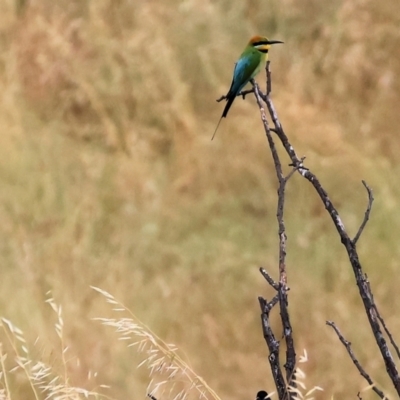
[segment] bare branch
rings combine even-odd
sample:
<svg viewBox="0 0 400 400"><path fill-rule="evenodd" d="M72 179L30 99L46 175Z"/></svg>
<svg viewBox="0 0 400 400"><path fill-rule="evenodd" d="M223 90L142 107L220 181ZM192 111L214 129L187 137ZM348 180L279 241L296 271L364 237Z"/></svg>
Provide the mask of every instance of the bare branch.
<svg viewBox="0 0 400 400"><path fill-rule="evenodd" d="M253 89L244 90L238 93L236 97L241 96L244 100L246 96L247 95L251 93L254 93L254 89L252 88ZM215 101L220 102L228 98L227 97L226 95L225 95L223 95Z"/></svg>
<svg viewBox="0 0 400 400"><path fill-rule="evenodd" d="M293 167L289 174L284 178L285 182L286 182L292 177L294 173L298 170L299 166L293 166L293 164L290 164L288 165ZM303 156L302 161L306 158L304 157Z"/></svg>
<svg viewBox="0 0 400 400"><path fill-rule="evenodd" d="M396 352L398 358L400 358L400 351L399 347L395 341L391 333L387 327L385 322L383 318L381 316L379 312L375 306L375 310L377 317L381 324L384 330L388 336L390 341Z"/></svg>
<svg viewBox="0 0 400 400"><path fill-rule="evenodd" d="M294 388L298 387L295 381L296 365L296 355L293 336L293 330L291 325L290 320L288 309L287 291L288 289L282 282L279 292L280 301L279 302L280 306L281 318L283 330L283 335L285 339L287 348L286 353L286 362L284 366L286 371L286 377L289 387ZM290 394L290 398L293 396Z"/></svg>
<svg viewBox="0 0 400 400"><path fill-rule="evenodd" d="M270 71L270 61L268 60L266 64L266 76L267 80L266 85L266 95L268 96L271 94L272 88L271 69Z"/></svg>
<svg viewBox="0 0 400 400"><path fill-rule="evenodd" d="M383 319L380 315L378 311L376 309L378 318L382 325L386 333L387 334L392 345L395 349L398 358L400 358L400 350L398 346L394 340L392 335L390 331L388 329Z"/></svg>
<svg viewBox="0 0 400 400"><path fill-rule="evenodd" d="M372 390L382 399L387 398L382 391L375 386L371 378L370 377L363 368L357 359L351 347L351 343L345 339L338 328L333 321L326 321L327 325L332 327L336 333L339 338L339 339L345 347L351 359L356 367L360 373L366 380L371 386Z"/></svg>
<svg viewBox="0 0 400 400"><path fill-rule="evenodd" d="M270 351L270 363L278 394L279 399L285 399L289 397L284 389L282 373L279 361L279 344L276 340L269 322L269 313L273 306L279 301L281 317L287 348L285 368L288 385L293 386L296 358L288 310L286 258L286 234L284 220L285 191L287 182L296 170L301 176L310 182L322 201L339 235L340 239L346 250L350 262L369 323L389 376L395 388L400 396L400 377L384 336L381 330L382 325L400 358L400 352L378 311L368 279L362 268L357 251L356 245L369 219L372 207L373 199L372 191L363 180L363 184L368 193L368 204L362 224L353 240L349 236L337 210L316 176L309 169L304 166L304 158L299 158L284 131L270 97L271 91L271 75L270 66L268 62L266 66L267 82L267 94L262 93L258 85L252 80L256 100L260 110L261 118L273 159L278 183L278 194L277 217L279 228L279 283L274 282L269 275L260 270L268 282L276 291L278 286L278 300L274 299L268 303L264 299L259 298L260 305L262 310L262 322L264 337ZM283 173L282 166L271 131L275 132L291 160L292 171L285 177ZM356 366L362 370L365 378L370 380L369 376L362 369L351 350L350 343L344 340L333 323L330 323L348 350ZM272 121L274 127L270 127L266 115L265 104ZM378 389L374 387L375 392L383 398L383 393Z"/></svg>
<svg viewBox="0 0 400 400"><path fill-rule="evenodd" d="M267 303L267 307L269 310L273 310L272 309L279 301L279 295L277 294L268 302Z"/></svg>
<svg viewBox="0 0 400 400"><path fill-rule="evenodd" d="M286 378L288 386L292 387L296 387L295 377L296 359L293 336L293 332L287 307L288 306L287 291L286 250L286 241L287 239L284 218L285 190L287 182L295 171L292 171L286 178L283 174L282 165L273 139L271 133L263 105L259 87L253 79L251 82L254 88L256 99L260 109L261 118L272 155L279 186L278 187L278 195L277 214L279 242L279 290L278 290L280 309L281 320L283 328L283 336L285 339L287 347L286 356L286 361L284 365L286 372ZM291 393L288 393L290 399L292 397Z"/></svg>
<svg viewBox="0 0 400 400"><path fill-rule="evenodd" d="M279 348L280 346L279 341L277 341L271 327L269 319L269 314L271 309L265 299L261 297L258 298L260 305L261 311L261 319L263 331L264 338L267 344L269 351L269 357L268 357L272 373L273 378L277 389L279 399L284 399L287 393L286 388L285 380L284 380L281 368L279 356Z"/></svg>
<svg viewBox="0 0 400 400"><path fill-rule="evenodd" d="M368 202L367 209L366 209L363 221L354 239L353 240L353 244L355 245L359 239L369 219L372 207L372 204L374 200L373 194L371 189L366 183L363 179L362 182L367 191L368 195Z"/></svg>
<svg viewBox="0 0 400 400"><path fill-rule="evenodd" d="M270 285L271 286L277 291L279 290L279 284L274 281L273 279L264 268L259 268L259 270L260 272Z"/></svg>
<svg viewBox="0 0 400 400"><path fill-rule="evenodd" d="M264 108L260 100L264 100L274 125L274 131L277 135L290 158L293 165L297 167L299 174L310 182L318 194L331 218L343 244L347 252L355 277L356 281L366 314L388 374L391 379L398 394L400 395L400 377L397 368L384 337L380 328L380 322L377 316L378 312L368 280L363 271L356 248L355 242L351 240L340 217L338 212L334 206L327 193L320 183L316 176L308 169L303 166L303 161L297 155L293 147L290 143L278 118L277 113L270 97L262 94L259 89L258 85L254 85L255 95L257 101L261 112L264 128L270 132L269 126L266 120ZM268 77L269 64L267 67L267 75Z"/></svg>
<svg viewBox="0 0 400 400"><path fill-rule="evenodd" d="M238 96L242 96L243 99L245 99L246 95L252 93L254 93L254 88L253 88L251 89L250 89L239 92Z"/></svg>

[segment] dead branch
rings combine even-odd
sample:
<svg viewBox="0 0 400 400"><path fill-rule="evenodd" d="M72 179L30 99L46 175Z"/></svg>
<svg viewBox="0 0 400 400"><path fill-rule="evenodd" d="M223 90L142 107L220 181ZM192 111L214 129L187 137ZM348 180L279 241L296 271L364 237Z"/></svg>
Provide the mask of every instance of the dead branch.
<svg viewBox="0 0 400 400"><path fill-rule="evenodd" d="M351 359L360 373L366 380L371 386L372 390L376 393L377 393L379 397L383 399L387 398L382 391L375 386L371 378L370 377L363 368L356 357L351 347L351 343L345 339L338 328L333 321L326 321L327 325L332 327L336 333L339 339L345 347Z"/></svg>
<svg viewBox="0 0 400 400"><path fill-rule="evenodd" d="M363 221L354 239L353 240L354 245L356 244L362 233L369 219L370 214L372 209L372 204L374 200L373 194L371 188L367 185L365 181L363 180L362 182L367 191L368 195L368 202L367 209L366 209Z"/></svg>
<svg viewBox="0 0 400 400"><path fill-rule="evenodd" d="M363 222L354 240L350 238L340 217L330 198L316 176L307 168L303 166L304 158L299 158L289 141L278 118L277 113L270 97L271 87L271 74L268 61L266 68L267 76L267 95L263 94L258 85L254 82L254 92L259 107L264 128L272 154L279 183L278 196L278 218L280 241L279 269L280 273L279 289L281 312L287 302L286 289L286 268L285 264L286 246L286 236L279 206L283 208L284 200L280 200L279 190L283 195L286 182L282 176L281 164L279 160L266 116L262 100L266 104L268 112L273 122L273 130L281 142L290 159L291 163L302 177L309 181L316 191L330 216L348 255L359 291L369 323L389 376L396 390L400 396L400 377L384 336L381 330L378 308L375 303L368 279L362 268L356 248L356 243L359 239L369 218L373 200L372 193L368 186L364 183L369 195L369 201ZM263 329L265 328L264 323L269 325L268 318L263 317ZM273 339L263 333L267 341ZM279 398L285 394L278 391ZM280 354L270 353L278 358ZM390 332L385 328L390 338ZM282 315L283 327L285 324Z"/></svg>
<svg viewBox="0 0 400 400"><path fill-rule="evenodd" d="M285 340L287 348L286 355L286 361L284 365L286 372L286 381L288 387L296 387L295 377L296 357L293 336L293 332L287 307L288 307L287 291L288 291L287 283L286 260L286 241L287 239L284 218L285 189L288 181L295 171L293 171L286 177L284 176L280 159L273 139L271 133L264 109L262 107L262 100L260 94L254 89L258 105L260 106L261 118L273 158L276 174L278 181L278 196L277 213L279 244L279 277L278 296L279 300L281 321L283 329L283 336ZM286 391L282 393L278 393L280 398L293 398L292 394ZM264 315L263 325L270 315ZM253 87L256 88L255 80L251 80ZM266 340L270 340L271 336L264 336ZM269 348L273 347L271 343L267 343ZM280 397L281 394L286 397Z"/></svg>
<svg viewBox="0 0 400 400"><path fill-rule="evenodd" d="M271 303L272 302L268 303L262 296L258 298L261 310L261 315L263 334L269 350L269 361L273 378L277 389L278 397L280 399L285 399L287 395L286 384L283 376L281 367L280 362L279 352L280 344L276 338L272 330L270 323L269 315L272 308Z"/></svg>

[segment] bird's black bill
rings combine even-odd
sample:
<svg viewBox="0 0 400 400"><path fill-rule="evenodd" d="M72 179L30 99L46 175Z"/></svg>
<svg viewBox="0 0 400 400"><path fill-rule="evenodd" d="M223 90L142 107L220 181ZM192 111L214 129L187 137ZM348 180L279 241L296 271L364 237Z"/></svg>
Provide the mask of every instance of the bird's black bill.
<svg viewBox="0 0 400 400"><path fill-rule="evenodd" d="M268 40L266 41L261 41L253 43L253 46L270 45L273 44L283 44L284 42L276 40Z"/></svg>
<svg viewBox="0 0 400 400"><path fill-rule="evenodd" d="M265 44L282 44L285 42L276 40L272 40L270 41L269 41Z"/></svg>

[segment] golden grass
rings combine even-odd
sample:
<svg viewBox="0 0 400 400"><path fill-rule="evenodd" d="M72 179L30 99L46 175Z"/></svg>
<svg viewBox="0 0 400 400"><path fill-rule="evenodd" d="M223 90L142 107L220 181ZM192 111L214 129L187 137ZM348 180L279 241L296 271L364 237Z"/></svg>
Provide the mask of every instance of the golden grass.
<svg viewBox="0 0 400 400"><path fill-rule="evenodd" d="M266 349L261 336L257 295L272 296L256 270L261 264L272 273L277 270L276 182L254 99L237 100L213 143L209 140L223 107L215 101L229 86L234 61L251 35L257 33L285 41L285 45L272 50L273 97L281 120L294 145L328 190L349 231L355 234L363 215L367 197L359 180L365 179L374 190L376 200L369 224L357 247L375 292L375 298L394 333L400 330L394 298L398 288L399 230L398 144L400 59L396 56L399 17L395 0L386 0L378 6L370 0L322 3L317 1L180 1L38 1L8 0L0 4L0 125L3 131L0 140L0 241L2 273L0 284L0 315L24 331L24 340L31 345L40 337L40 351L30 359L57 367L56 376L65 366L68 386L88 391L103 384L111 387L106 392L110 398L143 398L149 381L146 371L136 369L141 357L116 340L113 333L92 321L92 317L115 318L90 288L91 284L111 293L167 343L172 342L185 353L193 368L221 398L252 399L259 389L272 390ZM296 175L288 186L286 215L291 310L298 348L308 350L307 387L322 386L325 392L313 393L317 399L351 397L365 385L324 320L334 319L371 375L390 394L394 394L368 330L346 258L335 231L315 193ZM48 289L63 308L63 345L74 362L65 363L59 352L59 338L53 331L53 314L45 302ZM30 383L19 372L9 386L9 398L33 398ZM14 350L4 343L2 353L14 358ZM3 329L0 342L7 342Z"/></svg>
<svg viewBox="0 0 400 400"><path fill-rule="evenodd" d="M218 396L197 373L196 374L183 358L179 355L177 347L173 344L167 343L159 337L124 306L110 294L98 288L94 287L92 288L105 297L108 303L112 305L114 311L124 313L124 316L119 318L96 318L94 319L100 321L103 325L113 327L119 336L119 339L127 343L127 347L135 347L138 353L143 354L143 360L138 364L138 368L145 365L149 371L150 382L146 391L148 394L157 398L164 398L167 396L176 400L184 399L190 396L190 391L195 392L198 398L212 398L216 400L221 400Z"/></svg>
<svg viewBox="0 0 400 400"><path fill-rule="evenodd" d="M40 399L58 399L109 398L92 390L73 386L69 380L68 368L70 362L68 348L64 343L64 326L61 307L56 304L51 297L46 302L52 307L56 314L55 332L60 342L60 350L54 357L58 362L52 365L42 361L38 344L39 340L36 341L32 349L25 339L24 332L10 321L4 318L1 319L0 326L5 342L0 344L0 379L2 386L0 393L0 398L5 400L17 397ZM91 383L91 372L87 377L87 386ZM4 352L3 345L7 348Z"/></svg>

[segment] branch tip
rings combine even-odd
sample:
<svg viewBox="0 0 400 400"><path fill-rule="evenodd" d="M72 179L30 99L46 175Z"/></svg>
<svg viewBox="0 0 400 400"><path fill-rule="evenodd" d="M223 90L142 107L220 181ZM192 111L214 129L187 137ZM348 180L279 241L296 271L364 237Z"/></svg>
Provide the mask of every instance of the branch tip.
<svg viewBox="0 0 400 400"><path fill-rule="evenodd" d="M368 197L368 202L366 210L364 216L363 220L359 228L357 233L352 241L353 244L356 245L369 219L372 208L372 206L374 199L372 190L363 179L362 183L367 191Z"/></svg>
<svg viewBox="0 0 400 400"><path fill-rule="evenodd" d="M381 390L377 388L370 377L366 372L356 357L351 347L351 342L350 342L344 338L339 329L333 321L326 321L326 324L334 329L335 332L342 344L345 346L346 350L354 364L358 370L361 376L370 384L372 389L379 397L383 399L387 398Z"/></svg>

